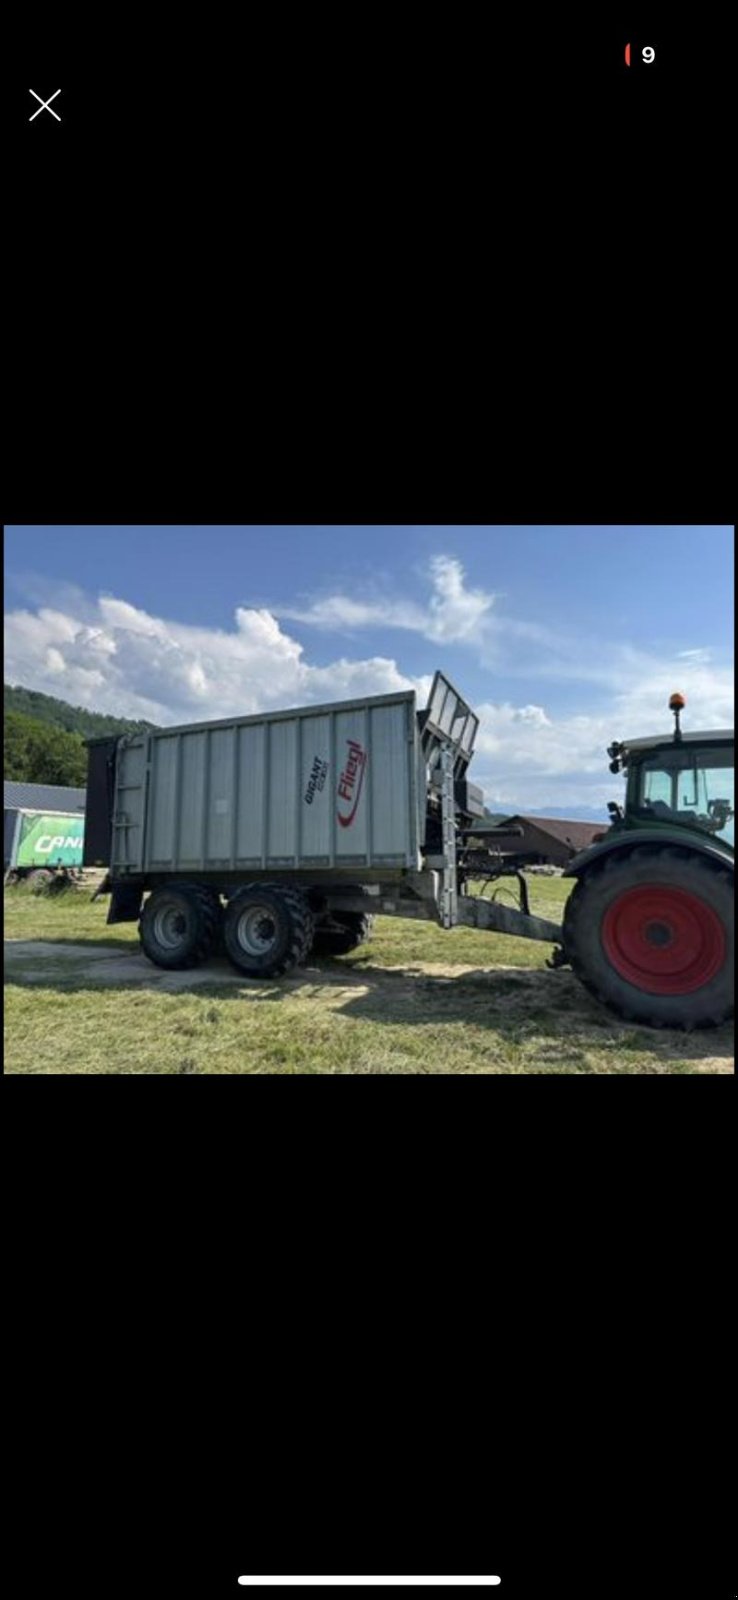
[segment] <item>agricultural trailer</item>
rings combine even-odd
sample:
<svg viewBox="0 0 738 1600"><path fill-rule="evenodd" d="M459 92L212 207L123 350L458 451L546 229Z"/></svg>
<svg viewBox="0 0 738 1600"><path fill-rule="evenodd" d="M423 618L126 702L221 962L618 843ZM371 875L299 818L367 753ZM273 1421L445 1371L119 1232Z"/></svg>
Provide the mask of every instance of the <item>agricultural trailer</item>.
<svg viewBox="0 0 738 1600"><path fill-rule="evenodd" d="M52 882L55 878L72 876L82 867L85 819L79 812L66 813L28 808L10 808L4 810L4 880L5 884L23 881L40 888Z"/></svg>
<svg viewBox="0 0 738 1600"><path fill-rule="evenodd" d="M311 954L345 954L370 936L374 914L431 920L445 929L464 926L544 941L554 946L549 966L569 965L597 999L621 1015L646 1024L691 1027L721 1023L732 1011L733 735L727 732L681 734L681 697L671 697L677 723L673 734L610 746L611 770L627 773L625 805L613 802L601 838L569 863L566 874L576 879L561 925L530 913L523 854L515 852L515 828L486 833L482 849L473 832L484 812L483 792L467 779L479 722L475 713L445 676L437 671L425 709L407 692L89 741L85 864L110 867L97 893L111 893L108 923L138 919L142 948L151 961L164 968L194 967L220 949L249 978L274 978L302 965ZM516 880L518 907L495 899L503 877Z"/></svg>

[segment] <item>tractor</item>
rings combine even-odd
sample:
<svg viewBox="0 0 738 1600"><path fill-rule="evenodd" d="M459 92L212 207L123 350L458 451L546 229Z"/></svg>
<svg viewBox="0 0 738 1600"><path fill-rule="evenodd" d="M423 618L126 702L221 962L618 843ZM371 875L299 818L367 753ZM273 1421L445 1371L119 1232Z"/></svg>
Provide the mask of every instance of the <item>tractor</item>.
<svg viewBox="0 0 738 1600"><path fill-rule="evenodd" d="M668 702L676 720L673 736L630 739L609 746L610 771L626 775L625 804L609 803L611 825L600 838L568 864L563 875L577 879L565 909L562 949L555 952L553 965L569 964L593 996L627 1019L651 1026L701 1027L721 1024L733 1014L734 732L681 732L680 719L686 697L676 692Z"/></svg>

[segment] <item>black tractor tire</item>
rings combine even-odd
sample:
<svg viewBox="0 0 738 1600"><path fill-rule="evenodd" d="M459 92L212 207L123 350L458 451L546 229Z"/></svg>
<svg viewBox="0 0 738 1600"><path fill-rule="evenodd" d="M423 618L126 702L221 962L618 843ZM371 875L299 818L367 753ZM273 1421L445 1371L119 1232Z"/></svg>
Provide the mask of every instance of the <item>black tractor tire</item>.
<svg viewBox="0 0 738 1600"><path fill-rule="evenodd" d="M332 957L348 953L371 938L374 925L374 916L358 913L337 913L331 913L331 923L340 924L337 928L330 925L318 925L315 931L313 943L313 953L317 956Z"/></svg>
<svg viewBox="0 0 738 1600"><path fill-rule="evenodd" d="M734 930L732 873L689 849L655 844L609 855L594 864L577 883L564 909L563 940L565 955L580 980L596 998L625 1019L649 1026L689 1029L720 1025L733 1015Z"/></svg>
<svg viewBox="0 0 738 1600"><path fill-rule="evenodd" d="M314 931L314 919L304 893L288 885L253 883L245 886L229 899L222 921L226 954L236 968L249 977L269 978L283 975L305 962L312 946Z"/></svg>
<svg viewBox="0 0 738 1600"><path fill-rule="evenodd" d="M30 890L35 893L39 893L48 892L54 880L55 873L51 869L37 868L27 873L24 880Z"/></svg>
<svg viewBox="0 0 738 1600"><path fill-rule="evenodd" d="M198 885L184 883L155 889L145 901L139 924L141 946L147 957L155 964L170 971L197 967L210 956L216 944L220 919L220 908L211 891Z"/></svg>

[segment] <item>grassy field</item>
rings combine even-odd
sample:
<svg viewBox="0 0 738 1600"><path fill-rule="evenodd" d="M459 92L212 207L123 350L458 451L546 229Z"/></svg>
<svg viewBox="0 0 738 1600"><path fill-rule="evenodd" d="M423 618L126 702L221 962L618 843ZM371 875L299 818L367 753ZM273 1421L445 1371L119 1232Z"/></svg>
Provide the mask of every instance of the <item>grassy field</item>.
<svg viewBox="0 0 738 1600"><path fill-rule="evenodd" d="M465 929L445 932L429 924L378 917L374 940L347 957L311 962L291 977L259 983L243 979L221 958L191 973L165 974L139 957L136 924L106 927L107 898L91 905L88 892L70 891L55 897L35 896L20 888L5 890L6 985L5 1069L12 1074L100 1073L187 1074L232 1073L616 1073L723 1073L733 1071L731 1027L693 1034L650 1030L619 1022L591 1000L570 971L547 971L548 945ZM558 922L570 885L558 878L530 878L531 909Z"/></svg>

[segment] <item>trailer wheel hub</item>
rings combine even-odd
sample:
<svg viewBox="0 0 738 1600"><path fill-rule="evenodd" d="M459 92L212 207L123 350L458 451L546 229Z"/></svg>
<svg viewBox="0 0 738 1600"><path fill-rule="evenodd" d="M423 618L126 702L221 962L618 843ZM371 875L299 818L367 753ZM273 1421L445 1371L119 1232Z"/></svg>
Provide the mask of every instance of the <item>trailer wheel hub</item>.
<svg viewBox="0 0 738 1600"><path fill-rule="evenodd" d="M686 994L702 987L713 979L725 962L726 946L724 928L715 911L699 896L675 886L653 884L634 887L619 895L609 906L602 921L601 934L603 948L613 968L630 983L642 990L656 994Z"/></svg>
<svg viewBox="0 0 738 1600"><path fill-rule="evenodd" d="M165 949L174 950L182 941L186 933L187 925L185 916L178 908L170 906L159 910L154 918L154 936L157 942Z"/></svg>
<svg viewBox="0 0 738 1600"><path fill-rule="evenodd" d="M237 940L242 949L251 956L260 956L271 950L277 935L277 928L271 911L264 907L254 906L243 912L237 923Z"/></svg>

